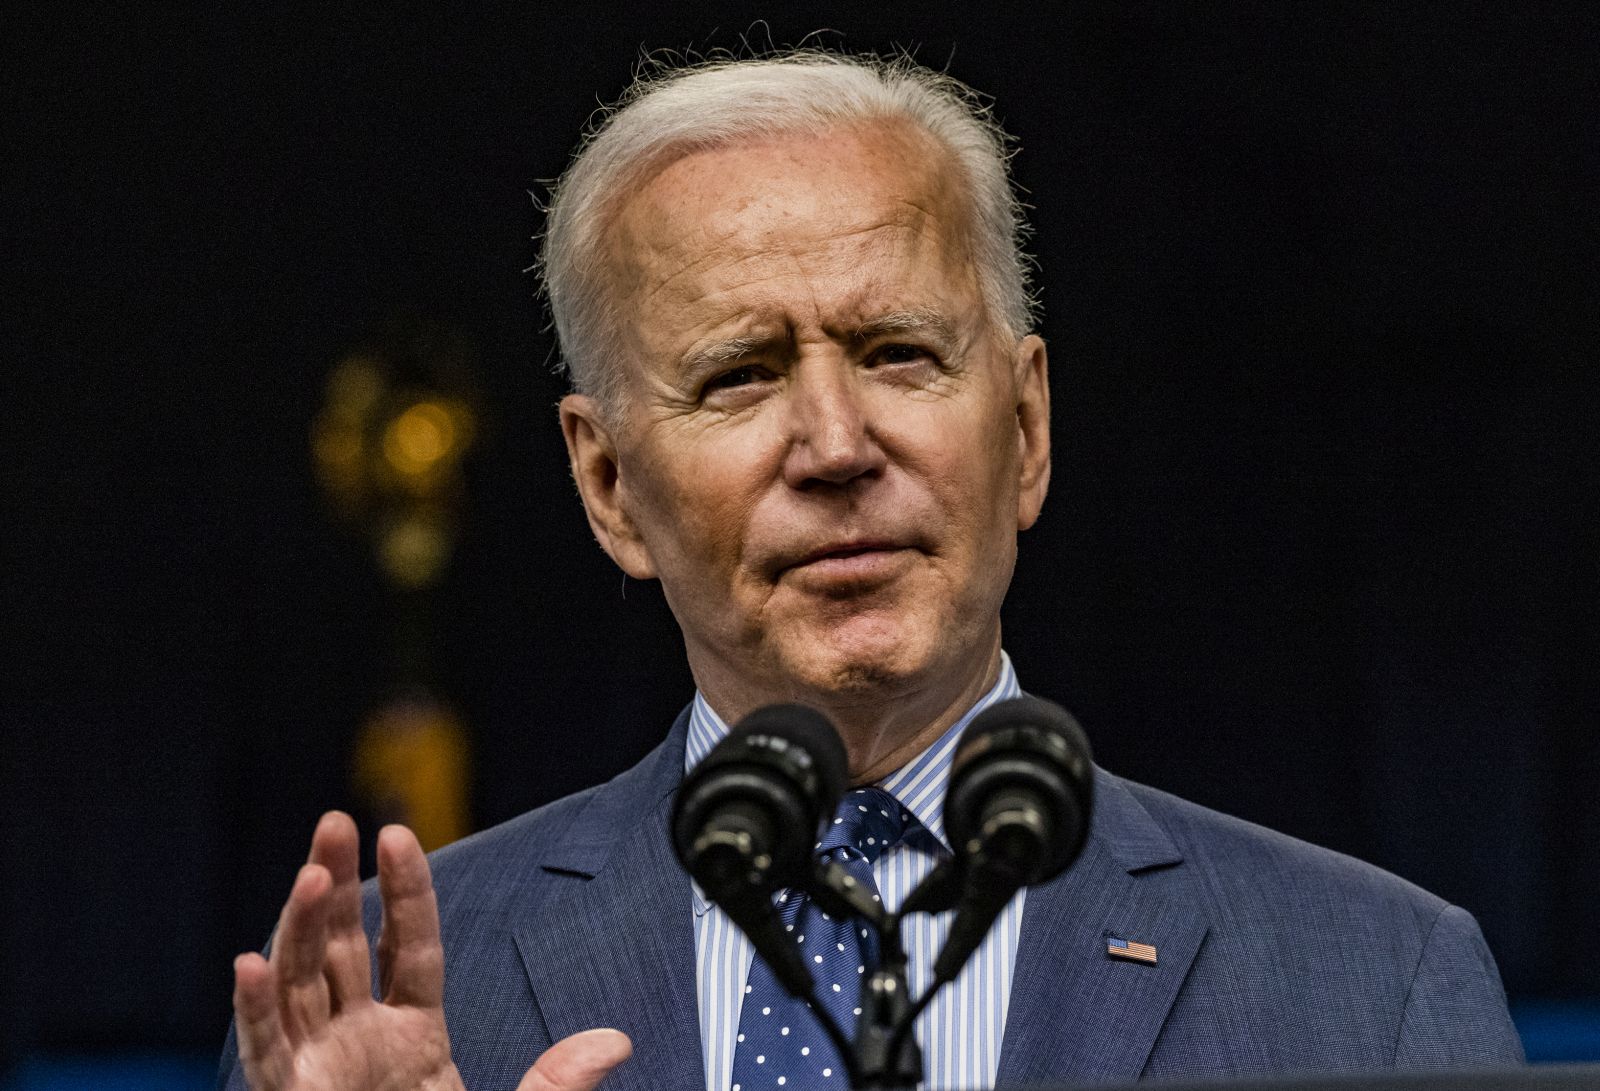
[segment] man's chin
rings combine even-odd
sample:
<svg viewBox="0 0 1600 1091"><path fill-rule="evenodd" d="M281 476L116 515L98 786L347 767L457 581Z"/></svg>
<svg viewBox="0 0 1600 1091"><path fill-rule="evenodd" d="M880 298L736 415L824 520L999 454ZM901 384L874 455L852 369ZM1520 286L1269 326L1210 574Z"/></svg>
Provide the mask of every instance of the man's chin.
<svg viewBox="0 0 1600 1091"><path fill-rule="evenodd" d="M808 688L839 698L862 698L883 694L890 694L905 686L907 675L891 663L866 661L846 661L810 673Z"/></svg>
<svg viewBox="0 0 1600 1091"><path fill-rule="evenodd" d="M874 697L888 698L915 686L926 672L930 657L915 638L902 632L888 633L851 634L851 639L838 641L839 633L822 634L801 646L785 650L786 672L795 684L822 697L845 699Z"/></svg>

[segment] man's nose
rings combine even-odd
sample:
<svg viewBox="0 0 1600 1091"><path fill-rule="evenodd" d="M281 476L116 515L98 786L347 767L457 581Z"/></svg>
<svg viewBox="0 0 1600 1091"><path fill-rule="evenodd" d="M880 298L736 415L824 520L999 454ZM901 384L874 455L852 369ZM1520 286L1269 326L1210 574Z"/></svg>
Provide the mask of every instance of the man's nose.
<svg viewBox="0 0 1600 1091"><path fill-rule="evenodd" d="M791 487L801 489L821 484L843 484L881 470L886 457L874 434L870 412L856 375L847 370L818 362L814 366L798 368L789 394L790 442L784 466L785 479Z"/></svg>

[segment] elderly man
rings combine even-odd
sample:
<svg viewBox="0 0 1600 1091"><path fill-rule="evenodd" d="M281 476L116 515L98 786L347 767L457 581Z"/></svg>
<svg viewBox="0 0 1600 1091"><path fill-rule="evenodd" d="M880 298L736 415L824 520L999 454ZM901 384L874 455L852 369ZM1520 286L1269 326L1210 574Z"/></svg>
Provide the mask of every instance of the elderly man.
<svg viewBox="0 0 1600 1091"><path fill-rule="evenodd" d="M726 1088L843 1086L839 1057L673 861L666 820L677 783L737 719L768 702L801 701L827 713L844 740L854 786L837 822L875 811L889 824L850 842L892 909L948 849L940 812L955 739L977 710L1020 690L1001 646L1000 607L1013 571L1017 536L1038 518L1050 475L1046 345L1032 332L1019 209L1006 174L1004 138L959 83L908 64L804 54L694 68L646 82L597 130L561 183L551 212L543 267L573 392L559 409L574 476L597 541L629 577L659 580L681 628L698 692L659 749L622 777L443 850L429 864L404 828L380 834L378 890L363 903L351 820L326 815L283 912L270 960L251 953L236 961L236 1056L224 1058L223 1085L256 1088L592 1088ZM958 979L919 1020L929 1087L1515 1062L1521 1058L1492 961L1469 915L1377 870L1099 773L1090 846L1065 876L1016 895ZM850 933L796 895L784 918L827 982L836 972L851 989L869 958ZM922 989L950 922L947 913L908 927L911 985ZM371 990L368 939L381 917L379 1001Z"/></svg>

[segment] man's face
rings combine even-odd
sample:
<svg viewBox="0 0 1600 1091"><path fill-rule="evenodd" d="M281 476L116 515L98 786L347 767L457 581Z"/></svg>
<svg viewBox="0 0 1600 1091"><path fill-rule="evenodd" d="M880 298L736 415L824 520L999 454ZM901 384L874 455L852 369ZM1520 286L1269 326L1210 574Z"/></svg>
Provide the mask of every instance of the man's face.
<svg viewBox="0 0 1600 1091"><path fill-rule="evenodd" d="M707 692L833 701L906 692L968 673L998 648L1000 604L1013 571L1016 533L1037 518L1048 475L1048 407L1042 342L1003 338L985 312L966 236L961 185L933 140L904 126L881 123L840 128L820 136L785 136L687 155L657 171L623 201L606 236L611 300L621 318L628 394L610 419L579 395L563 403L563 423L591 522L611 556L634 578L658 577L683 632L696 679Z"/></svg>

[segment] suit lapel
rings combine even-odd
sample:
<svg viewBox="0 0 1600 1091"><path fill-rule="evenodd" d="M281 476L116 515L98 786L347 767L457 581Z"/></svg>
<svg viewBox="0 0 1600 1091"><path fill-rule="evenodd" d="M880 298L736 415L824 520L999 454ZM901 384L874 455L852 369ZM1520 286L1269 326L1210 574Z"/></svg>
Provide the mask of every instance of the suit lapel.
<svg viewBox="0 0 1600 1091"><path fill-rule="evenodd" d="M554 1040L591 1027L611 1026L625 1031L633 1041L634 1055L604 1085L614 1091L705 1087L696 998L695 949L688 877L672 856L668 827L672 793L681 778L686 714L654 758L600 790L559 843L548 850L543 866L560 889L539 904L515 936L539 1009Z"/></svg>
<svg viewBox="0 0 1600 1091"><path fill-rule="evenodd" d="M1051 1081L1135 1080L1140 1074L1207 931L1207 923L1187 893L1181 855L1164 832L1116 779L1098 770L1091 839L1082 857L1066 874L1027 893L997 1083L1005 1085ZM1157 947L1156 965L1110 958L1105 949L1112 936Z"/></svg>

